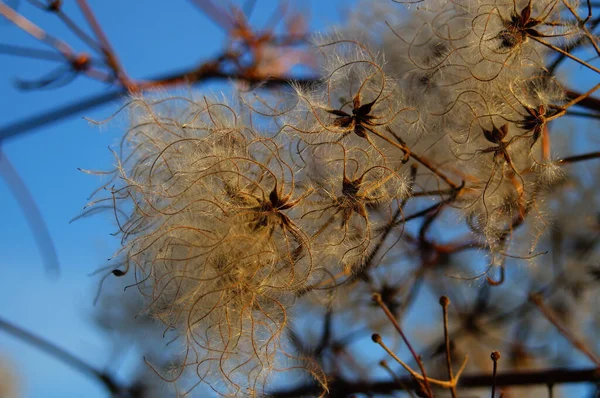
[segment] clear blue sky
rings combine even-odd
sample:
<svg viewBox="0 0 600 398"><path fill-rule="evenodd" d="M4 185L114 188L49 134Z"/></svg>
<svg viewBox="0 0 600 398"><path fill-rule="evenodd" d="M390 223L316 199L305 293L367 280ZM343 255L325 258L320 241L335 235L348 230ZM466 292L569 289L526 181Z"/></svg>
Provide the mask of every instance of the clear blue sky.
<svg viewBox="0 0 600 398"><path fill-rule="evenodd" d="M118 246L118 238L108 235L115 230L108 213L69 224L69 220L79 214L89 195L99 184L101 179L78 172L77 167L89 169L109 169L113 160L107 148L117 141L122 132L115 125L102 129L92 126L79 115L37 130L4 143L3 149L34 196L52 235L61 265L61 274L58 280L48 279L31 232L19 206L4 182L0 179L0 266L2 273L0 280L0 313L2 317L42 336L100 368L110 366L105 338L92 325L89 314L98 279L87 275L104 264ZM165 1L159 0L129 1L106 0L89 2L130 75L140 78L191 66L217 52L225 40L222 30L209 21L186 0ZM96 382L77 373L53 358L0 331L0 355L11 360L20 379L23 397L104 397L108 394ZM31 79L46 74L53 63L4 55L0 55L0 126L94 93L104 92L108 89L101 84L81 78L61 89L22 92L15 89L14 78ZM342 9L350 7L355 1L341 0L308 0L299 5L311 14L311 30L323 30L332 22L339 22L343 17ZM66 38L78 50L86 49L57 20L22 1L7 1L33 21L57 36ZM0 17L0 43L46 48L5 20ZM259 27L280 2L276 0L258 0L252 19ZM100 120L109 116L119 107L117 102L84 113L87 117ZM65 2L66 12L81 21L73 2ZM219 90L219 86L200 86L198 90Z"/></svg>

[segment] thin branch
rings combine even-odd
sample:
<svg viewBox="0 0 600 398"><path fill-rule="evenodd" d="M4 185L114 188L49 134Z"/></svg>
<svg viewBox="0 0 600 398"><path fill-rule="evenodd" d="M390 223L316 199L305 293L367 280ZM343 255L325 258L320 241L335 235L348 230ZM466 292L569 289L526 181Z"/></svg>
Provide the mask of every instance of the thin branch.
<svg viewBox="0 0 600 398"><path fill-rule="evenodd" d="M588 96L578 101L576 105L598 112L600 112L600 99L593 98ZM567 100L571 100L582 97L582 94L573 90L566 90Z"/></svg>
<svg viewBox="0 0 600 398"><path fill-rule="evenodd" d="M5 44L0 43L0 54L15 56L31 58L49 61L63 62L65 57L54 51L32 48L21 46Z"/></svg>
<svg viewBox="0 0 600 398"><path fill-rule="evenodd" d="M439 301L443 311L443 322L444 334L446 357L447 373L448 371L449 380L454 380L452 365L451 353L450 346L450 340L448 330L448 306L450 305L450 301L448 297L442 296ZM452 398L457 398L456 386L452 384L451 389L451 394Z"/></svg>
<svg viewBox="0 0 600 398"><path fill-rule="evenodd" d="M0 175L5 181L11 192L20 206L38 247L47 271L53 275L59 275L60 268L57 253L51 235L39 209L32 195L24 182L5 154L0 149Z"/></svg>
<svg viewBox="0 0 600 398"><path fill-rule="evenodd" d="M74 369L101 382L111 394L116 394L124 389L110 376L62 349L52 343L1 318L0 319L0 329L1 329L23 341L44 351Z"/></svg>
<svg viewBox="0 0 600 398"><path fill-rule="evenodd" d="M566 44L563 49L566 52L570 52L574 50L583 45L585 41L590 38L588 36L584 36L579 38L572 42ZM561 53L556 58L547 68L547 69L550 74L554 74L555 71L559 66L567 57ZM592 30L596 28L600 22L600 18L596 18L591 22L589 26Z"/></svg>
<svg viewBox="0 0 600 398"><path fill-rule="evenodd" d="M397 362L406 370L410 373L412 377L416 379L424 382L428 385L429 383L437 385L442 387L449 388L453 385L451 381L446 381L425 377L421 375L415 371L407 364L398 357L382 340L380 334L373 334L372 339L375 343L379 345ZM433 394L428 386L428 390L427 393L429 397L433 397Z"/></svg>
<svg viewBox="0 0 600 398"><path fill-rule="evenodd" d="M595 364L600 368L600 358L592 351L580 340L573 335L567 328L563 326L552 310L550 309L543 303L541 295L537 294L532 294L530 297L530 301L535 304L549 322L553 324L559 331L573 346L584 354Z"/></svg>
<svg viewBox="0 0 600 398"><path fill-rule="evenodd" d="M497 351L493 351L491 354L491 358L493 362L492 381L492 385L491 398L495 398L496 383L497 375L497 368L498 362L500 358L500 353Z"/></svg>
<svg viewBox="0 0 600 398"><path fill-rule="evenodd" d="M78 5L100 44L102 51L107 63L117 78L126 89L135 90L135 85L130 82L118 58L109 41L86 0L77 0Z"/></svg>
<svg viewBox="0 0 600 398"><path fill-rule="evenodd" d="M597 73L600 73L600 69L594 66L589 63L578 58L567 52L559 47L553 45L537 37L529 36L533 40L567 57L580 64Z"/></svg>
<svg viewBox="0 0 600 398"><path fill-rule="evenodd" d="M511 372L504 372L495 376L496 387L544 385L548 384L548 380L552 380L554 385L570 383L595 383L600 382L600 371L596 368L574 369L556 368L531 371L520 370ZM396 381L370 382L361 382L342 380L332 381L329 385L330 396L347 396L351 394L369 393L374 394L389 394L395 391L401 391L407 388L414 390L419 389L419 384L411 377L404 377ZM300 386L287 390L274 391L266 395L272 398L288 398L310 396L322 392L322 386L315 384L309 384ZM493 382L493 374L483 373L478 374L462 375L458 383L458 387L463 389L472 388L489 388Z"/></svg>
<svg viewBox="0 0 600 398"><path fill-rule="evenodd" d="M392 376L393 380L402 385L403 385L403 389L407 392L410 397L411 398L416 398L411 389L406 386L401 378L394 372L393 371L389 366L385 360L379 361L379 365L386 370L386 372Z"/></svg>
<svg viewBox="0 0 600 398"><path fill-rule="evenodd" d="M42 29L18 13L12 8L7 6L4 2L0 1L0 14L24 31L38 40L54 48L62 54L68 59L72 56L74 52L69 45L65 42L50 35Z"/></svg>
<svg viewBox="0 0 600 398"><path fill-rule="evenodd" d="M28 117L14 122L0 128L0 142L14 137L65 119L90 110L97 107L126 96L129 93L123 89L92 95L72 102L41 113L37 115ZM199 73L193 74L192 72L174 73L151 80L162 80L171 81L177 79L183 82L189 77L188 84L203 84L213 80L242 80L248 83L258 85L265 88L288 85L292 82L296 84L310 84L316 82L318 77L311 77L299 79L288 76L273 77L267 80L250 79L238 74L231 74L215 71L208 71L205 73Z"/></svg>
<svg viewBox="0 0 600 398"><path fill-rule="evenodd" d="M583 161L600 158L600 152L593 152L591 153L576 155L560 159L556 162L559 164L575 163L576 162Z"/></svg>
<svg viewBox="0 0 600 398"><path fill-rule="evenodd" d="M381 295L376 292L373 296L373 300L381 307L388 318L400 335L402 339L408 348L419 367L422 375L426 391L431 398L433 395L423 363L420 358L416 353L413 348L403 331L398 322L387 306L383 301Z"/></svg>

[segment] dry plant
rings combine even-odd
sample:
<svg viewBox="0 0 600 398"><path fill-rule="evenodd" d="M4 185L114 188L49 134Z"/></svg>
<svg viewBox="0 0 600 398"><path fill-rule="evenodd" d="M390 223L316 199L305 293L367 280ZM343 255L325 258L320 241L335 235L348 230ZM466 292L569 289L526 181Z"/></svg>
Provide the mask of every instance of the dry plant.
<svg viewBox="0 0 600 398"><path fill-rule="evenodd" d="M600 383L598 329L599 238L597 142L578 131L564 131L563 117L599 118L600 104L593 96L599 85L596 2L568 0L434 0L357 3L346 26L314 38L314 52L304 51L321 66L320 78L285 85L289 67L279 59L301 35L291 27L289 37L279 39L269 32L254 32L239 9L224 14L211 0L194 2L230 31L231 44L222 56L180 76L150 81L136 81L126 75L85 0L79 5L95 35L88 38L61 10L61 2L32 2L52 12L99 53L102 66L48 34L0 1L0 14L60 52L69 67L35 82L22 83L23 88L43 88L80 74L114 84L130 93L125 105L107 121L127 113L129 126L114 154L115 168L81 217L107 209L114 215L122 245L102 281L129 277L140 305L135 311L157 321L182 349L168 366L149 359L146 366L177 387L177 396L195 395L207 385L215 395L272 397L386 395L474 397L556 396L555 385L571 382ZM231 77L240 81L233 96L155 94L149 90L212 77ZM114 397L133 389L115 384L107 375L88 368L87 372L103 379ZM568 61L585 72L584 84L558 72ZM3 328L36 344L28 333L2 321ZM443 328L430 316L440 295ZM369 335L397 365L392 367L368 341ZM588 152L572 152L583 141ZM541 392L523 387L542 385Z"/></svg>

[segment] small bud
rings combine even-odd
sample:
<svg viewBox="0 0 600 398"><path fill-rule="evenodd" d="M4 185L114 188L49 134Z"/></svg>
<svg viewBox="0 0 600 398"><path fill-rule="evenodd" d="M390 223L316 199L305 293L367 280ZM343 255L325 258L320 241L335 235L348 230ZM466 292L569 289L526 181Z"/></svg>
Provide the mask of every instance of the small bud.
<svg viewBox="0 0 600 398"><path fill-rule="evenodd" d="M496 362L500 359L500 355L499 351L493 351L491 354L491 359L495 362Z"/></svg>
<svg viewBox="0 0 600 398"><path fill-rule="evenodd" d="M542 302L542 295L538 293L532 293L531 295L530 293L529 300L532 302L536 304L538 304Z"/></svg>
<svg viewBox="0 0 600 398"><path fill-rule="evenodd" d="M439 300L439 304L443 307L447 307L451 303L450 299L446 296L441 296Z"/></svg>
<svg viewBox="0 0 600 398"><path fill-rule="evenodd" d="M378 293L373 293L372 297L372 301L376 302L377 303L381 302L382 300L381 295Z"/></svg>
<svg viewBox="0 0 600 398"><path fill-rule="evenodd" d="M61 10L62 4L62 0L54 0L47 6L47 10L51 12L58 12Z"/></svg>
<svg viewBox="0 0 600 398"><path fill-rule="evenodd" d="M380 344L382 340L380 335L376 333L372 335L372 338L373 342Z"/></svg>

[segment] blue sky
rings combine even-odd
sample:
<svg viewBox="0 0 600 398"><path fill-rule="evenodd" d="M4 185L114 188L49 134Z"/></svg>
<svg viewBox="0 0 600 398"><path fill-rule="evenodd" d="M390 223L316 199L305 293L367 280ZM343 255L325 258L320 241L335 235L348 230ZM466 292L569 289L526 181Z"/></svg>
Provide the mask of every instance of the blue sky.
<svg viewBox="0 0 600 398"><path fill-rule="evenodd" d="M115 144L122 133L119 123L100 128L89 124L81 114L9 140L1 147L33 195L54 240L61 267L59 279L49 278L21 209L4 182L0 180L0 265L3 276L0 280L0 313L3 318L36 333L73 353L99 368L111 367L107 342L89 318L98 279L88 275L104 264L118 247L119 240L109 234L115 230L109 214L103 214L69 224L69 220L80 213L90 194L100 183L102 179L79 172L78 168L102 170L110 169L113 159L107 147ZM216 54L226 40L223 32L185 0L166 2L159 0L127 1L106 0L89 2L129 74L137 79L189 67ZM107 92L107 86L79 77L74 83L58 89L23 92L15 88L15 79L34 79L48 72L53 63L0 54L0 129L10 123L96 93ZM11 361L19 378L23 397L107 397L102 387L94 381L74 371L55 359L4 333L0 333L0 355ZM311 15L311 30L321 30L343 18L342 8L349 8L354 1L340 0L316 1L303 1L301 7ZM88 50L53 17L34 8L27 1L7 2L53 35L66 39L77 50ZM5 20L0 18L0 43L46 48ZM275 0L258 0L251 21L261 26L280 2ZM103 121L119 107L118 101L84 113L86 117ZM73 2L65 2L65 11L77 21L82 21ZM220 90L224 86L204 85L196 90Z"/></svg>

